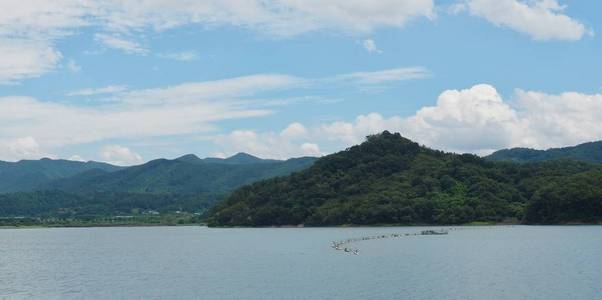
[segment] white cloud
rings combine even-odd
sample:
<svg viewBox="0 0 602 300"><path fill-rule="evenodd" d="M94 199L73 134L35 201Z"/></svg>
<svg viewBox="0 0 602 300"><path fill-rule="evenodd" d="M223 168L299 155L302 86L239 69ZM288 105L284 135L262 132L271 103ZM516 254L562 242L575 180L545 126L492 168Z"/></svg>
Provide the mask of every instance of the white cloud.
<svg viewBox="0 0 602 300"><path fill-rule="evenodd" d="M141 164L143 161L142 157L138 154L132 151L128 148L120 145L109 145L101 148L100 153L100 157L106 162L111 164L123 166Z"/></svg>
<svg viewBox="0 0 602 300"><path fill-rule="evenodd" d="M150 51L142 46L138 43L133 41L127 40L117 36L97 33L95 36L95 39L108 47L119 50L121 50L129 54L147 55Z"/></svg>
<svg viewBox="0 0 602 300"><path fill-rule="evenodd" d="M175 103L222 98L228 98L246 96L263 92L281 89L288 89L299 86L304 84L304 79L292 76L275 74L259 74L211 81L185 83L165 88L148 89L129 92L123 95L123 99L129 103Z"/></svg>
<svg viewBox="0 0 602 300"><path fill-rule="evenodd" d="M565 93L558 95L518 90L513 106L502 98L493 86L483 84L464 90L450 90L442 92L435 106L421 108L414 116L384 118L378 114L359 116L354 123L341 122L324 125L322 129L326 136L340 140L348 144L353 144L363 139L365 135L387 129L400 132L405 136L432 147L452 151L484 154L501 148L516 147L530 147L542 149L567 146L590 141L602 139L602 94Z"/></svg>
<svg viewBox="0 0 602 300"><path fill-rule="evenodd" d="M349 122L339 121L326 124L323 124L314 129L314 135L319 136L324 141L331 141L342 142L342 148L361 143L365 138L368 135L384 131L385 130L399 130L401 127L402 119L399 117L394 117L387 119L383 118L380 114L376 113L368 113L370 114L357 116L354 123Z"/></svg>
<svg viewBox="0 0 602 300"><path fill-rule="evenodd" d="M386 118L376 112L358 116L353 122L339 121L316 125L309 128L301 124L293 123L281 132L288 132L292 128L305 128L302 138L293 138L294 135L249 131L222 136L215 141L222 152L232 153L244 151L269 157L282 158L312 153L327 153L337 151L362 142L366 136L386 130L399 132L404 136L432 148L458 152L469 152L479 154L487 154L502 148L519 147L528 147L540 149L568 146L590 141L602 140L602 94L588 94L569 92L556 95L533 91L516 90L513 101L505 101L492 85L480 84L464 90L446 90L439 95L436 105L424 107L409 117L394 116ZM305 152L300 152L298 148L303 148Z"/></svg>
<svg viewBox="0 0 602 300"><path fill-rule="evenodd" d="M86 162L86 160L80 156L78 155L73 155L69 157L68 160L73 161Z"/></svg>
<svg viewBox="0 0 602 300"><path fill-rule="evenodd" d="M24 137L8 139L4 139L0 140L0 160L10 161L14 161L24 159L38 159L43 157L47 157L52 156L43 152L40 146L37 142L33 137L27 136L29 137Z"/></svg>
<svg viewBox="0 0 602 300"><path fill-rule="evenodd" d="M541 146L534 143L522 143L524 138L521 134L528 135L518 111L505 102L493 87L489 85L477 85L469 89L463 90L449 90L441 93L435 106L423 107L412 116L406 117L395 116L386 118L377 113L372 113L358 116L354 122L348 122L340 121L322 125L314 132L314 136L321 136L321 141L338 141L342 148L362 142L365 136L387 130L399 132L403 135L418 142L437 149L459 152L469 152L481 154L490 152L495 149L516 146Z"/></svg>
<svg viewBox="0 0 602 300"><path fill-rule="evenodd" d="M356 72L337 76L336 79L346 81L353 81L360 84L379 84L391 82L415 79L420 79L429 77L431 74L425 67L409 67L407 68L398 68L369 72Z"/></svg>
<svg viewBox="0 0 602 300"><path fill-rule="evenodd" d="M589 141L602 140L602 94L586 94L574 92L570 92L554 95L541 92L517 90L516 97L518 114L522 124L518 129L519 133L512 146L531 146L539 148L546 148L572 145Z"/></svg>
<svg viewBox="0 0 602 300"><path fill-rule="evenodd" d="M89 13L90 7L82 1L76 0L58 0L54 1L32 0L2 0L0 4L0 84L10 84L18 82L24 79L37 77L56 68L62 57L61 52L54 48L54 40L69 34L72 29L86 25L87 21L84 17Z"/></svg>
<svg viewBox="0 0 602 300"><path fill-rule="evenodd" d="M565 7L554 0L533 0L529 1L509 0L468 0L467 3L470 13L484 18L498 26L507 27L512 29L529 35L536 40L580 40L584 34L593 33L580 22L564 14L563 14Z"/></svg>
<svg viewBox="0 0 602 300"><path fill-rule="evenodd" d="M439 97L436 106L422 108L413 116L404 120L400 124L405 134L429 146L453 151L482 153L512 145L515 141L519 132L520 122L517 111L504 101L493 86L481 84L465 90L452 90L444 91Z"/></svg>
<svg viewBox="0 0 602 300"><path fill-rule="evenodd" d="M382 51L378 49L374 40L370 39L365 39L362 43L362 45L366 51L367 51L370 53L382 53Z"/></svg>
<svg viewBox="0 0 602 300"><path fill-rule="evenodd" d="M90 107L43 102L32 98L18 97L2 97L0 101L0 121L1 125L0 136L16 136L29 135L34 136L44 147L59 147L76 144L80 144L114 138L139 138L157 136L187 134L215 130L213 123L222 120L263 116L271 112L267 110L250 109L235 103L222 103L208 102L153 105L141 105L109 104L99 107Z"/></svg>
<svg viewBox="0 0 602 300"><path fill-rule="evenodd" d="M64 103L41 100L30 97L10 96L0 97L0 136L8 138L33 137L44 151L54 151L58 148L112 139L136 139L195 134L217 130L217 122L235 119L261 117L274 113L271 108L275 105L286 105L281 100L268 97L264 94L282 90L303 89L313 84L320 85L330 84L333 80L353 83L364 82L386 82L394 80L402 80L406 75L388 75L385 70L384 75L375 72L374 78L370 78L370 73L358 73L342 75L345 79L341 77L314 80L279 74L260 74L209 81L184 83L168 87L134 90L128 90L126 86L116 85L72 91L69 96L85 96L106 95L102 97L96 97L85 103L75 102ZM312 142L303 140L308 131L301 123L293 123L283 131L273 134L288 139L296 139L300 142ZM296 149L290 153L304 154L299 144L289 146Z"/></svg>
<svg viewBox="0 0 602 300"><path fill-rule="evenodd" d="M309 156L313 156L318 157L323 155L318 145L314 143L304 143L301 145L301 149L305 155Z"/></svg>
<svg viewBox="0 0 602 300"><path fill-rule="evenodd" d="M161 53L157 55L158 57L168 59L179 61L193 61L198 59L198 54L194 51L184 51L182 52L173 52Z"/></svg>
<svg viewBox="0 0 602 300"><path fill-rule="evenodd" d="M297 87L300 80L294 77L282 75L259 75L248 76L221 80L189 83L163 88L125 91L125 86L111 86L95 89L89 89L72 92L71 95L92 95L112 93L109 99L100 99L92 105L86 104L71 104L43 101L34 98L12 96L0 97L0 136L10 139L31 135L44 150L117 138L130 139L191 134L216 130L215 123L224 120L265 116L273 112L262 107L260 98L253 98L252 102L245 98L269 91Z"/></svg>
<svg viewBox="0 0 602 300"><path fill-rule="evenodd" d="M186 24L221 25L230 25L246 27L263 33L288 36L316 30L333 30L351 33L366 33L380 27L403 27L409 20L419 17L433 18L434 0L384 0L376 2L367 0L332 0L327 2L312 0L271 0L265 1L255 0L247 1L233 0L225 1L212 0L199 2L184 0L149 0L141 1L129 0L110 1L102 16L108 27L119 32L148 27L163 30Z"/></svg>
<svg viewBox="0 0 602 300"><path fill-rule="evenodd" d="M49 46L48 43L41 41L32 41L20 39L3 39L0 35L0 84L13 84L18 82L23 79L37 77L55 68L62 57L61 53Z"/></svg>
<svg viewBox="0 0 602 300"><path fill-rule="evenodd" d="M233 26L245 28L267 35L290 36L313 31L333 31L354 34L366 34L378 28L389 27L401 28L410 20L421 17L432 18L434 14L434 0L385 0L376 2L367 0L334 0L326 2L311 0L211 0L201 1L179 0L108 0L102 1L80 0L2 0L0 4L0 84L13 83L29 78L37 77L56 68L61 60L61 53L55 47L56 42L76 32L83 27L91 28L97 40L110 48L119 49L128 53L147 55L151 50L128 38L136 36L148 36L154 33L184 25L197 25L204 28L212 28L218 26ZM163 57L187 61L196 58L193 52L167 53Z"/></svg>
<svg viewBox="0 0 602 300"><path fill-rule="evenodd" d="M123 85L109 85L109 86L98 88L90 88L73 91L68 93L67 95L70 96L91 96L95 95L112 94L120 92L127 90L127 86Z"/></svg>
<svg viewBox="0 0 602 300"><path fill-rule="evenodd" d="M305 142L300 143L297 141L299 137L279 134L272 132L258 133L251 130L236 130L228 134L217 136L213 141L216 146L222 150L214 152L223 154L227 156L240 152L244 152L264 158L284 159L292 157L311 156L320 156L321 152L317 144L313 143Z"/></svg>
<svg viewBox="0 0 602 300"><path fill-rule="evenodd" d="M291 123L288 127L281 131L280 135L286 138L292 139L296 138L300 138L306 136L307 134L307 130L303 124L297 122L293 122L295 123Z"/></svg>

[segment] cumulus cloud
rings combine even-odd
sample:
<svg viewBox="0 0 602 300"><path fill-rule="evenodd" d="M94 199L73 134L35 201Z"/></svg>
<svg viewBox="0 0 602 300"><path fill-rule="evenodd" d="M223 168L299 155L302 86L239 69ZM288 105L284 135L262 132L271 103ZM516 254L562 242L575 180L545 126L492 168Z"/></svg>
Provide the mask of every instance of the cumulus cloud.
<svg viewBox="0 0 602 300"><path fill-rule="evenodd" d="M505 100L492 85L480 84L467 89L443 91L439 96L436 105L424 107L413 115L405 117L398 116L384 117L376 112L356 117L354 121L337 121L308 127L294 122L281 132L288 132L292 128L305 128L302 138L293 139L291 135L245 131L245 135L226 135L219 138L217 145L225 152L234 153L243 149L255 154L270 155L271 149L276 149L277 157L299 156L298 147L304 148L305 153L331 153L362 142L366 136L386 130L398 132L415 141L433 148L456 152L469 152L483 155L502 148L519 147L528 147L542 149L575 145L580 143L602 139L602 94L588 94L569 92L556 95L541 92L517 90L512 101ZM253 147L244 146L245 141L252 143Z"/></svg>
<svg viewBox="0 0 602 300"><path fill-rule="evenodd" d="M141 164L143 161L142 157L138 154L132 151L128 148L120 145L108 145L101 148L100 153L100 157L106 162L116 165L124 166L131 165Z"/></svg>
<svg viewBox="0 0 602 300"><path fill-rule="evenodd" d="M215 152L220 153L224 156L228 156L240 152L244 152L264 158L286 159L291 157L312 156L320 156L321 152L318 145L314 143L304 142L298 143L299 137L298 135L291 136L286 134L280 134L273 132L258 133L252 130L236 130L228 134L218 136L213 139L213 143L221 150Z"/></svg>
<svg viewBox="0 0 602 300"><path fill-rule="evenodd" d="M307 135L307 130L303 124L297 122L293 122L295 123L292 123L283 130L281 131L280 135L286 138L290 139L299 138L303 137Z"/></svg>
<svg viewBox="0 0 602 300"><path fill-rule="evenodd" d="M394 130L431 147L453 151L485 154L497 149L511 147L531 147L540 149L567 146L589 141L602 139L602 127L599 122L602 118L602 94L565 93L558 95L536 92L517 91L512 106L509 101L505 101L493 86L482 84L463 90L450 90L442 92L435 106L421 108L415 115L406 118L394 117L386 119L379 115L359 116L354 125L347 122L348 136L358 136L385 128Z"/></svg>
<svg viewBox="0 0 602 300"><path fill-rule="evenodd" d="M322 153L318 145L314 143L304 143L301 145L301 149L305 155L317 157L322 156Z"/></svg>
<svg viewBox="0 0 602 300"><path fill-rule="evenodd" d="M43 152L40 146L36 140L30 136L23 137L8 139L4 139L0 140L0 160L9 161L14 161L24 159L38 159L44 157L48 157L53 156Z"/></svg>
<svg viewBox="0 0 602 300"><path fill-rule="evenodd" d="M534 0L530 1L510 0L467 0L467 7L471 14L482 17L495 25L509 28L529 35L536 40L580 40L584 35L594 33L588 29L580 22L564 14L565 6L561 5L557 0Z"/></svg>

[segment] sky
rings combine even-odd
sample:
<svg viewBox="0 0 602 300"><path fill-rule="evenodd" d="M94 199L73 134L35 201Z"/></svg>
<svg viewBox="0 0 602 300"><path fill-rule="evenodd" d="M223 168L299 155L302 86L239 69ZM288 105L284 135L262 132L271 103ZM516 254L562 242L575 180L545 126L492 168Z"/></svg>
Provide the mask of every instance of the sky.
<svg viewBox="0 0 602 300"><path fill-rule="evenodd" d="M265 158L285 159L290 157L326 155L362 142L367 135L390 130L434 149L484 155L501 148L526 147L541 149L568 146L602 139L602 41L597 31L602 31L602 1L593 0L270 0L54 0L0 0L0 160L13 161L46 157L86 161L93 160L133 166L157 158L173 158L190 153L202 156L226 157L241 151Z"/></svg>

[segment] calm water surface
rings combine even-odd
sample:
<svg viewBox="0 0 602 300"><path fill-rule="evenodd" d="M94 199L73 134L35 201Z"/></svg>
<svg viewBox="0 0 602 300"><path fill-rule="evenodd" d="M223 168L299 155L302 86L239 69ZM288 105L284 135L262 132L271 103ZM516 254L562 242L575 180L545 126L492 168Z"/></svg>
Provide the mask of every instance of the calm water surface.
<svg viewBox="0 0 602 300"><path fill-rule="evenodd" d="M75 299L394 299L602 299L602 226L531 227L525 226L498 226L494 227L460 227L444 236L421 236L367 241L354 244L362 253L356 257L329 248L330 241L376 234L417 232L423 229L418 227L381 228L316 228L212 229L200 227L78 228L48 229L0 229L0 298Z"/></svg>

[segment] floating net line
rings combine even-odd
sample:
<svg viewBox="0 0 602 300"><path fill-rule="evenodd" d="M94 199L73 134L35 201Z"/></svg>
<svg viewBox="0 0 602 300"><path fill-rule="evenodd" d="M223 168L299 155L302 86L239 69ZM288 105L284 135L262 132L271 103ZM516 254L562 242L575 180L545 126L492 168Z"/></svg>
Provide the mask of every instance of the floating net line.
<svg viewBox="0 0 602 300"><path fill-rule="evenodd" d="M422 230L424 231L413 233L397 233L385 234L369 236L354 238L350 238L345 240L335 241L331 241L331 246L334 250L341 251L355 255L359 255L359 249L351 244L358 242L372 240L394 238L408 237L412 236L433 235L444 235L448 234L448 230Z"/></svg>

